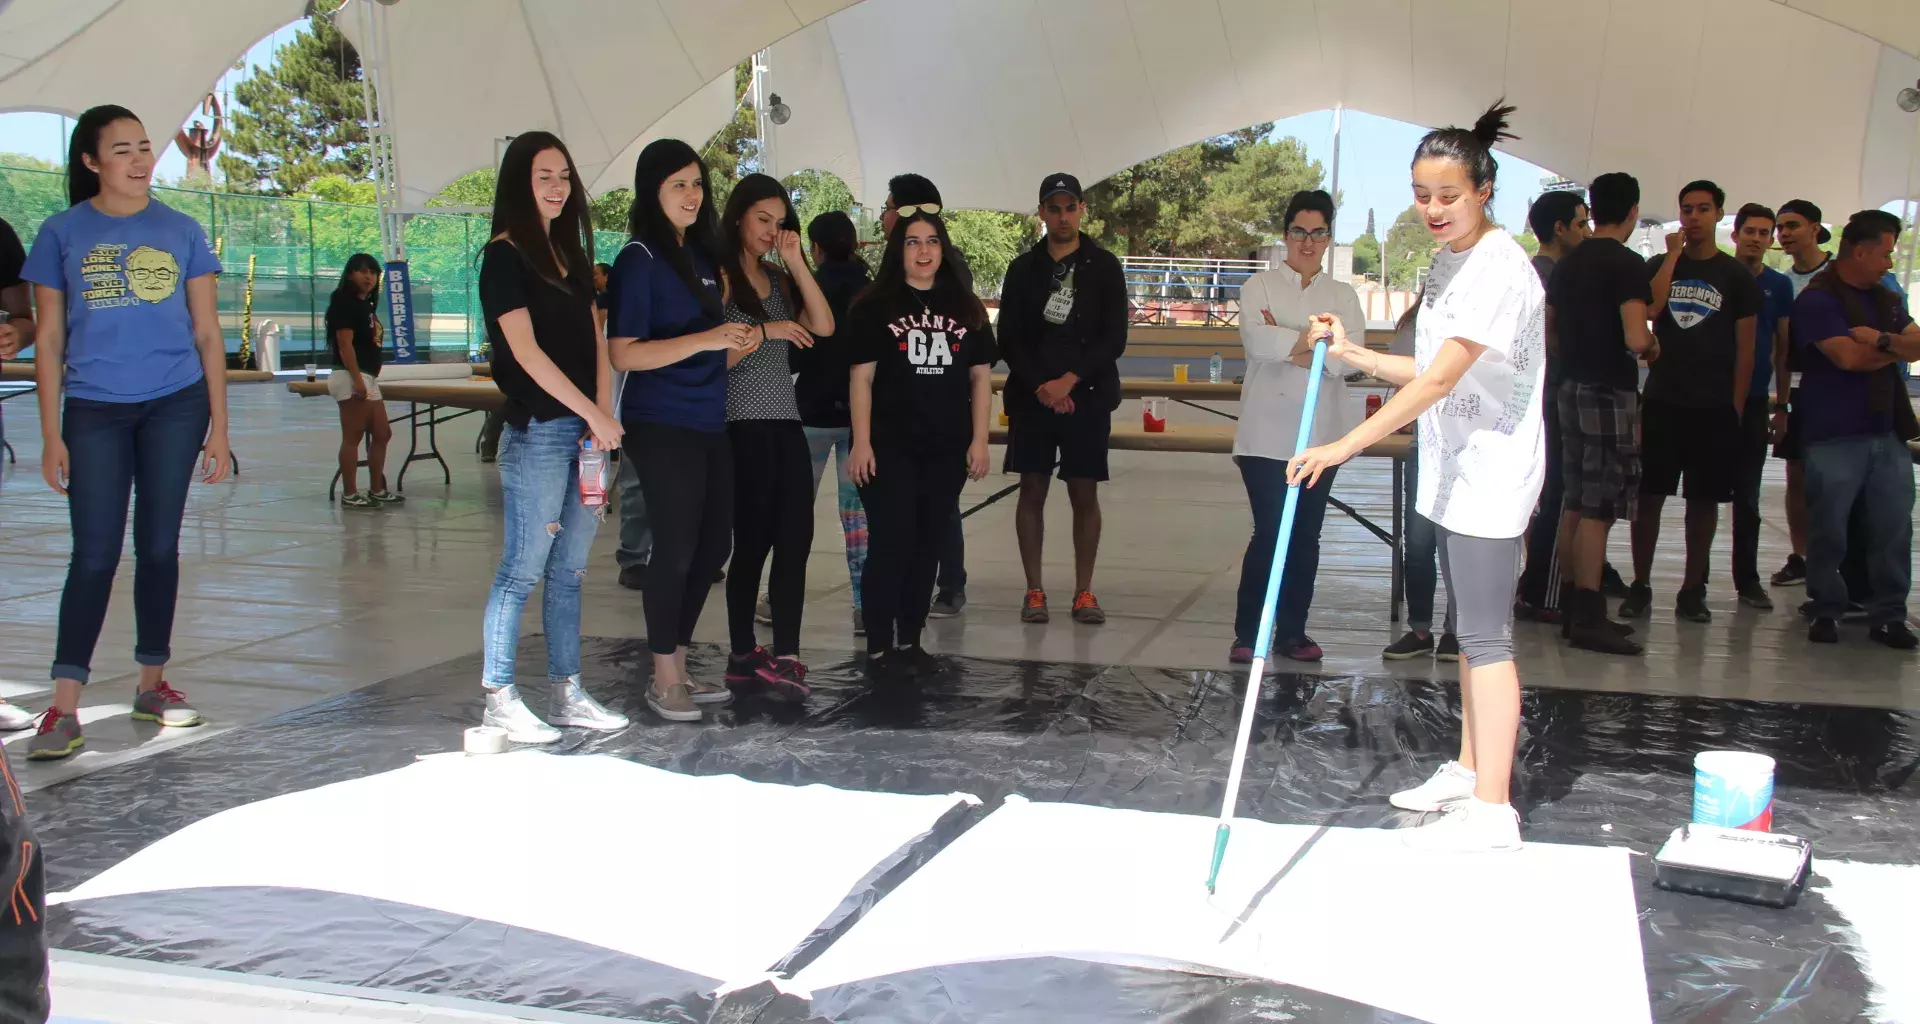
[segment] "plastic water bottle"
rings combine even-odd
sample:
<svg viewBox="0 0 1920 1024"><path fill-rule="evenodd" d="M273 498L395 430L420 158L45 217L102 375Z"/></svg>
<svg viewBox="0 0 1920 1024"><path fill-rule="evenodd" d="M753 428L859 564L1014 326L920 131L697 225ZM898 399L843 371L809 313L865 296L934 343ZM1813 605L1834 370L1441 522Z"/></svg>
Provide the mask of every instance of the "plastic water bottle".
<svg viewBox="0 0 1920 1024"><path fill-rule="evenodd" d="M583 505L590 509L599 509L607 504L607 479L608 457L606 452L596 449L592 438L583 441L578 460L579 489Z"/></svg>
<svg viewBox="0 0 1920 1024"><path fill-rule="evenodd" d="M1223 360L1219 352L1213 352L1209 364L1209 383L1218 384L1222 383L1223 375Z"/></svg>

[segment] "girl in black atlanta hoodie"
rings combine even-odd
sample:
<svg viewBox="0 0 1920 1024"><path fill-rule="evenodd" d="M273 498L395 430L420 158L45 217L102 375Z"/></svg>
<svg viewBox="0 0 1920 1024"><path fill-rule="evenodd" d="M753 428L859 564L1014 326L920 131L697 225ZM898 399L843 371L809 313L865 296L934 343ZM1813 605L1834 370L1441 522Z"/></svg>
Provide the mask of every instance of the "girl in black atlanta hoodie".
<svg viewBox="0 0 1920 1024"><path fill-rule="evenodd" d="M861 584L870 672L881 677L928 674L936 667L919 642L931 602L940 540L966 478L980 479L987 473L991 367L997 356L984 305L963 285L953 263L943 258L950 245L946 227L937 212L901 207L875 282L854 302L850 316L851 351L850 402L854 442L850 469L868 516L869 549Z"/></svg>

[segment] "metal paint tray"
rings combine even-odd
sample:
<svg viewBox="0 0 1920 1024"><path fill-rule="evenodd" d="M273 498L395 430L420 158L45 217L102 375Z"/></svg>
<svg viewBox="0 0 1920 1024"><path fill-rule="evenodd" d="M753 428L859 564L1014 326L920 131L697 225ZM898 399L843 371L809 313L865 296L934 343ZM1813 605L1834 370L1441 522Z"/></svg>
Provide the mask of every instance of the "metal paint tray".
<svg viewBox="0 0 1920 1024"><path fill-rule="evenodd" d="M1655 857L1655 883L1665 889L1782 908L1796 903L1809 871L1812 852L1811 843L1796 837L1692 823L1675 830Z"/></svg>

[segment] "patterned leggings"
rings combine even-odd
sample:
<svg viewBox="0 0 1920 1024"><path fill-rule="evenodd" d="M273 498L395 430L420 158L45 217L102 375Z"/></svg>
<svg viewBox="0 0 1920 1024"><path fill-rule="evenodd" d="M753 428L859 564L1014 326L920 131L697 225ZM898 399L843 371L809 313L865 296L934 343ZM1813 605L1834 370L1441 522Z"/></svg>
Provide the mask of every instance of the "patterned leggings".
<svg viewBox="0 0 1920 1024"><path fill-rule="evenodd" d="M857 488L849 477L848 464L851 454L852 428L819 428L803 427L811 453L814 490L816 497L829 456L837 450L836 471L839 515L844 536L853 605L856 612L861 606L861 579L867 558L868 540L867 518Z"/></svg>

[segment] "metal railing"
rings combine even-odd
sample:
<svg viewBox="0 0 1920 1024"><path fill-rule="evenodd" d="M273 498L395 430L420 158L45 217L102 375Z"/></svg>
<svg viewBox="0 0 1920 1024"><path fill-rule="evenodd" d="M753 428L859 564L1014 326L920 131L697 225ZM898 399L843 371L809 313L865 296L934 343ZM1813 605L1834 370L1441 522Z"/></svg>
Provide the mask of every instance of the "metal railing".
<svg viewBox="0 0 1920 1024"><path fill-rule="evenodd" d="M1241 285L1254 274L1270 268L1266 260L1189 259L1156 257L1125 257L1122 262L1133 323L1161 325L1234 326L1238 321L1238 298Z"/></svg>

